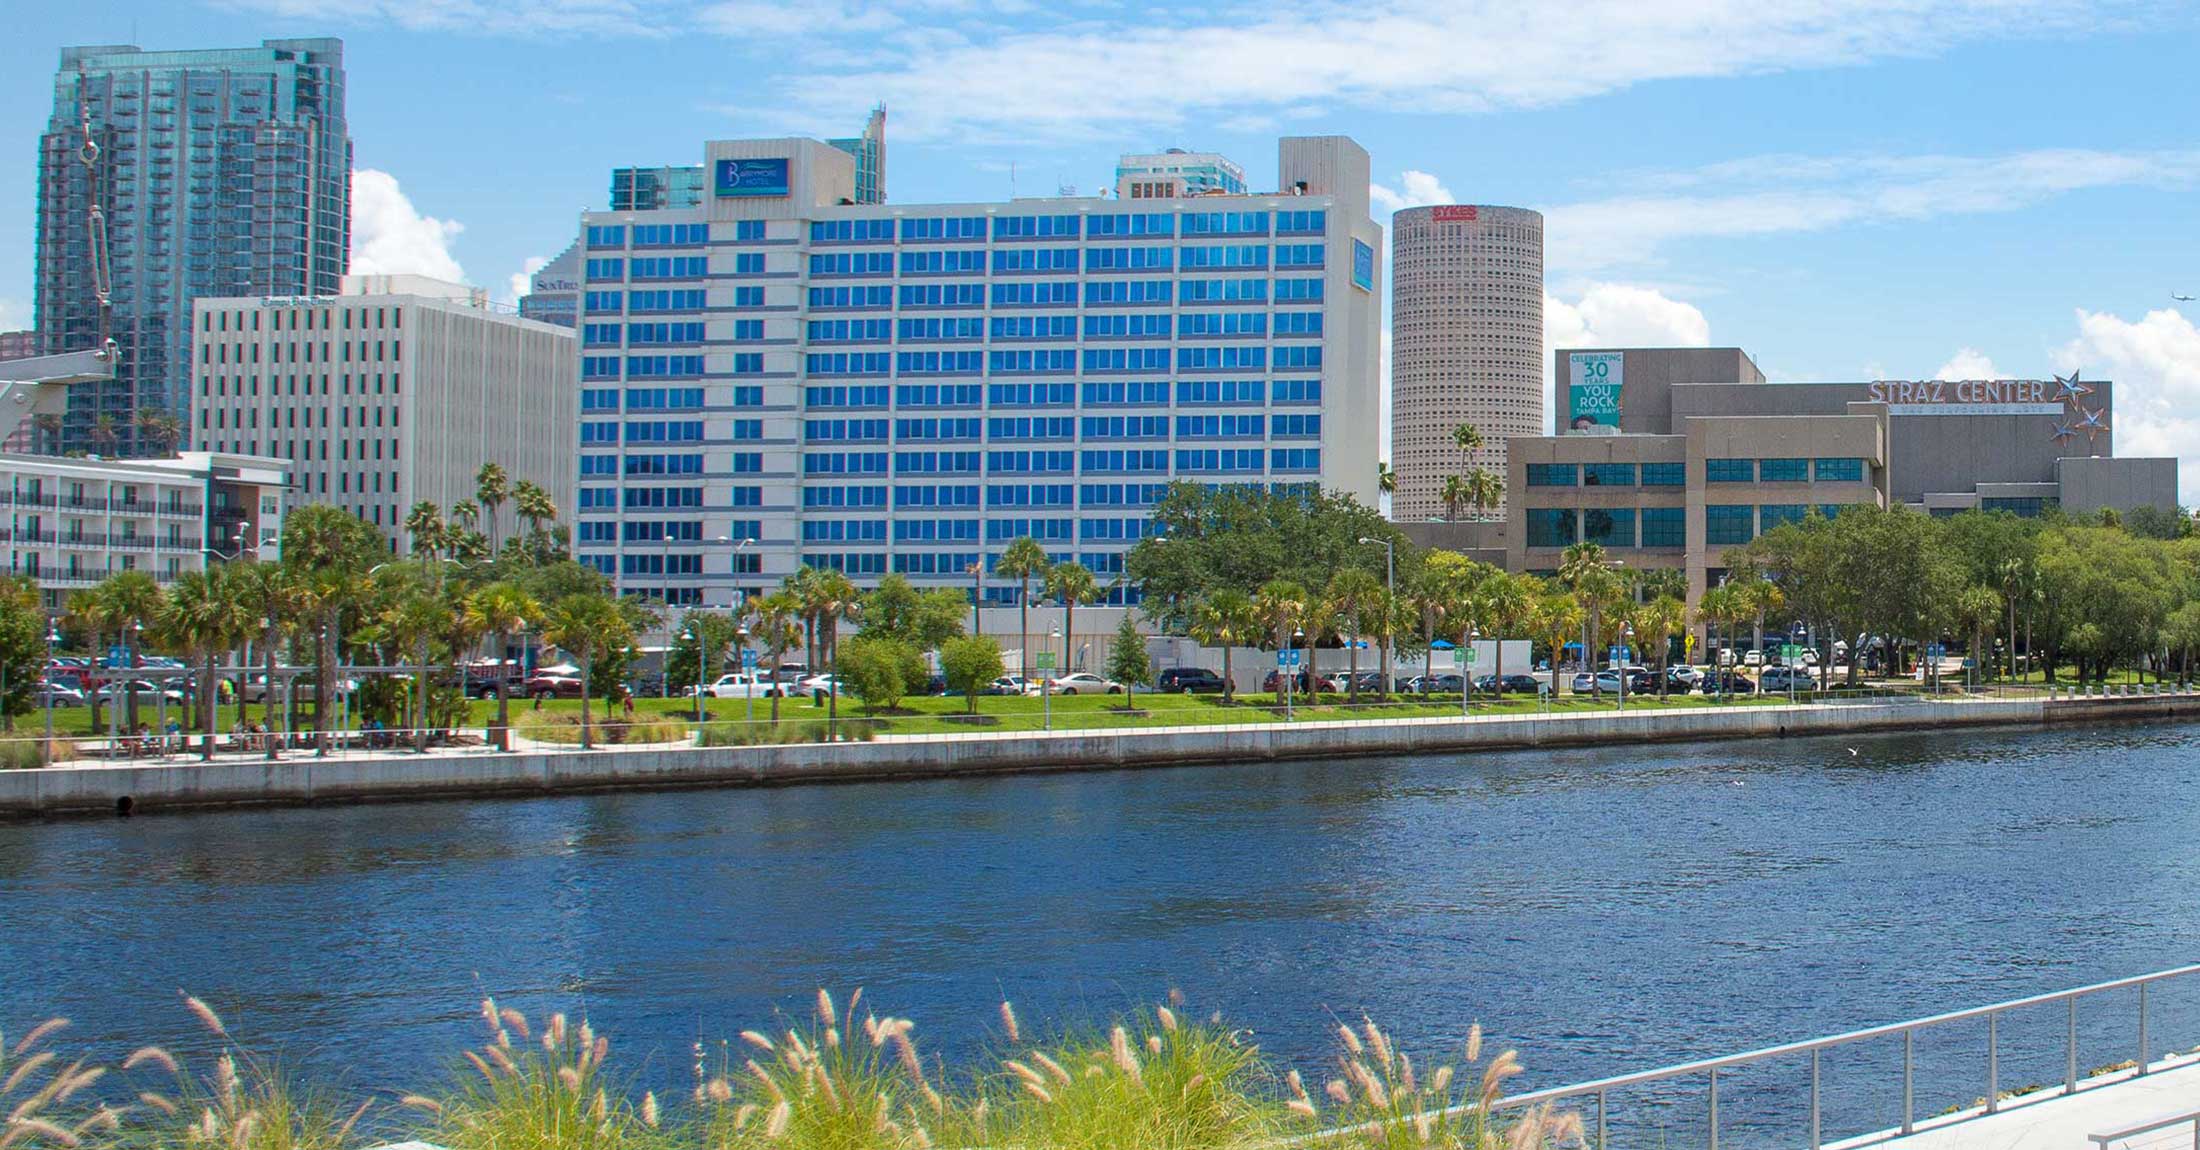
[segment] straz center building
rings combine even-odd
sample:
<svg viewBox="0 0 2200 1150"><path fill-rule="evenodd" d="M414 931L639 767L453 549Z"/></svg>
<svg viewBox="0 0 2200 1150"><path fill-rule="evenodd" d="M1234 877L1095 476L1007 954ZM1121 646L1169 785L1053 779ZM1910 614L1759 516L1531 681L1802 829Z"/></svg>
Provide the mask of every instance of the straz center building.
<svg viewBox="0 0 2200 1150"><path fill-rule="evenodd" d="M1511 570L1551 572L1570 543L1595 541L1627 566L1686 569L1691 603L1725 574L1725 552L1814 509L1831 517L1850 505L1908 505L1942 517L1973 507L2033 516L2057 505L2071 514L2148 505L2174 510L2179 489L2175 458L2114 458L2113 382L2069 379L1770 383L1739 348L1566 350L1554 353L1562 434L1511 441L1506 559Z"/></svg>

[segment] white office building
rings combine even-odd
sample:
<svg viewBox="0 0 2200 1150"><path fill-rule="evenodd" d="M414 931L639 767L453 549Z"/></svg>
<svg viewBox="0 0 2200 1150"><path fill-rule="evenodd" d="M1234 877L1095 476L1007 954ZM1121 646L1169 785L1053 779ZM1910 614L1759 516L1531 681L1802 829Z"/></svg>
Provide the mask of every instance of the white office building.
<svg viewBox="0 0 2200 1150"><path fill-rule="evenodd" d="M1338 490L1374 505L1379 443L1377 256L1383 233L1369 217L1367 153L1347 137L1282 139L1274 192L1171 198L1058 197L961 204L856 204L856 163L848 153L810 139L719 141L705 145L706 194L700 207L585 214L579 361L577 553L633 594L676 604L728 605L804 565L842 570L864 583L895 571L922 583L968 588L973 564L990 569L1007 543L1026 535L1112 579L1171 481ZM988 602L1014 603L1016 588L989 585Z"/></svg>
<svg viewBox="0 0 2200 1150"><path fill-rule="evenodd" d="M431 501L446 513L456 501L474 498L477 473L485 462L500 463L512 485L529 480L545 490L568 520L573 506L574 384L572 330L492 310L483 290L415 276L347 276L339 297L199 299L194 306L194 405L189 434L196 447L282 458L295 476L297 503L341 506L384 530L394 547L403 548L402 523L415 502ZM515 510L509 502L499 512L499 538L511 537Z"/></svg>
<svg viewBox="0 0 2200 1150"><path fill-rule="evenodd" d="M1118 194L1124 198L1141 199L1168 199L1211 194L1243 195L1249 187L1242 167L1225 156L1173 148L1158 153L1124 154L1119 157L1116 173Z"/></svg>
<svg viewBox="0 0 2200 1150"><path fill-rule="evenodd" d="M5 573L36 578L48 609L61 609L69 592L93 586L117 570L144 570L164 585L184 572L202 569L211 558L277 558L281 524L287 505L286 461L224 452L186 451L173 458L121 460L0 453L0 546L5 546Z"/></svg>

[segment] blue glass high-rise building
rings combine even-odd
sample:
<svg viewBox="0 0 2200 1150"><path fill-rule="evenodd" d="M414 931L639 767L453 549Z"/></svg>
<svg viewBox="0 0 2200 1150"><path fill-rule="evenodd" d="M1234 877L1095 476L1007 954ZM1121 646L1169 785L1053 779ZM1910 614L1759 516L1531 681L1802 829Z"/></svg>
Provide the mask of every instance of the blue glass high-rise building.
<svg viewBox="0 0 2200 1150"><path fill-rule="evenodd" d="M1381 227L1369 217L1368 153L1342 136L1279 140L1274 192L1233 194L1030 198L978 203L860 203L860 155L813 139L714 141L704 145L705 196L695 207L583 213L575 557L614 578L624 593L678 605L729 605L803 566L839 570L865 584L897 572L924 586L968 589L1012 541L1029 536L1058 560L1075 559L1113 583L1169 482L1346 492L1372 505L1378 476ZM1018 585L987 585L986 602L1014 605ZM1137 588L1110 586L1110 604L1135 603Z"/></svg>
<svg viewBox="0 0 2200 1150"><path fill-rule="evenodd" d="M97 279L111 276L111 311L104 324L121 352L114 380L71 388L62 446L102 453L160 454L181 446L189 431L191 303L202 296L322 296L336 294L348 265L351 147L346 120L342 43L335 39L264 40L258 47L154 52L130 45L63 48L48 127L40 138L35 316L43 350L55 352L95 346L103 336ZM104 215L105 261L96 256L95 203Z"/></svg>

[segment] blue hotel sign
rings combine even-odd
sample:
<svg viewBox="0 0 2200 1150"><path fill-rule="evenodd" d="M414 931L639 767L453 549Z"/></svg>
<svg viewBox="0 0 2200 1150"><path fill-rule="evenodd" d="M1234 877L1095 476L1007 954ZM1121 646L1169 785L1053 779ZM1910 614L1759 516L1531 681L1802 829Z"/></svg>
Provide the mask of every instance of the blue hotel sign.
<svg viewBox="0 0 2200 1150"><path fill-rule="evenodd" d="M768 196L790 195L789 160L782 158L772 159L721 159L715 163L715 194L720 197Z"/></svg>
<svg viewBox="0 0 2200 1150"><path fill-rule="evenodd" d="M1354 285L1362 290L1372 292L1375 278L1375 254L1371 245L1354 239L1353 250L1352 277Z"/></svg>

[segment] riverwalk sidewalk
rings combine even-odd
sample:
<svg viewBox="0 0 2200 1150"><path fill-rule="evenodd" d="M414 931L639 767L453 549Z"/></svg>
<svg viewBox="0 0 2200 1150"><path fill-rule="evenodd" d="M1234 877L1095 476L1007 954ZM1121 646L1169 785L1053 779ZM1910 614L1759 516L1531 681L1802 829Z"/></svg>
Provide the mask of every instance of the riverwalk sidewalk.
<svg viewBox="0 0 2200 1150"><path fill-rule="evenodd" d="M1978 1107L1919 1121L1908 1136L1894 1130L1826 1144L1831 1150L2093 1150L2092 1135L2107 1134L2161 1119L2200 1111L2200 1055L2178 1054L2152 1063L2144 1076L2128 1069L2084 1080L2073 1095L2055 1087L2003 1100L1993 1115ZM2185 1150L2195 1144L2194 1126L2187 1122L2109 1143L2109 1150Z"/></svg>

